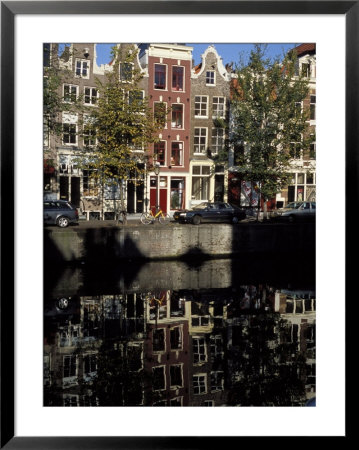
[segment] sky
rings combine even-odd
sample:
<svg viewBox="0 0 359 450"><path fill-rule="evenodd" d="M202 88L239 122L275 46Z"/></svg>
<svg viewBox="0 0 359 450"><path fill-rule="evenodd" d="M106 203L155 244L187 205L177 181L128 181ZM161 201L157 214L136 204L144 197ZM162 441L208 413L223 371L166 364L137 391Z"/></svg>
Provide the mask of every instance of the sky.
<svg viewBox="0 0 359 450"><path fill-rule="evenodd" d="M253 47L253 44L214 44L213 44L218 53L223 59L223 63L225 64L233 62L238 63L240 58L240 54L244 54L244 57L249 55L250 51ZM279 43L281 44L268 44L267 51L267 56L270 57L283 56L284 53L299 44ZM97 44L97 64L99 65L109 63L111 59L110 55L110 51L113 44ZM201 54L212 44L202 43L200 44L186 44L194 48L193 53L193 57L195 64L201 63Z"/></svg>

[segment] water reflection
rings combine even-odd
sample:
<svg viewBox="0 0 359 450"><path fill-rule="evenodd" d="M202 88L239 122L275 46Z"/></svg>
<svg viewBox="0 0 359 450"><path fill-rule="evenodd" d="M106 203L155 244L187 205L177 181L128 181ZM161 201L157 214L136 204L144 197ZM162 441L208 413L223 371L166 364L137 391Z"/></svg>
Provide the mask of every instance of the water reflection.
<svg viewBox="0 0 359 450"><path fill-rule="evenodd" d="M184 263L150 263L137 267L136 271L125 268L114 268L99 272L78 268L66 268L45 286L44 404L48 406L302 406L315 395L315 293L310 282L292 285L262 276L263 282L259 282L260 274L250 280L239 272L235 261L207 261L192 268Z"/></svg>

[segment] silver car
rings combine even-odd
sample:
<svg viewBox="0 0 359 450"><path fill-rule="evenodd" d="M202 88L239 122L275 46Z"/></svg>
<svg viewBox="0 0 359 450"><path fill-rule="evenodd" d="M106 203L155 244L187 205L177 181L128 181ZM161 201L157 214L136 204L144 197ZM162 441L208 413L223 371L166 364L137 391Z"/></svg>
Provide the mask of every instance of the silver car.
<svg viewBox="0 0 359 450"><path fill-rule="evenodd" d="M78 223L78 212L75 206L70 203L70 202L62 200L57 200L53 201L44 201L44 223L48 225L56 225L62 228L67 227L71 223Z"/></svg>
<svg viewBox="0 0 359 450"><path fill-rule="evenodd" d="M279 219L286 220L290 222L303 221L311 220L315 220L316 214L316 202L309 202L305 201L303 202L294 202L290 203L284 208L280 210L277 210L276 214L276 218Z"/></svg>

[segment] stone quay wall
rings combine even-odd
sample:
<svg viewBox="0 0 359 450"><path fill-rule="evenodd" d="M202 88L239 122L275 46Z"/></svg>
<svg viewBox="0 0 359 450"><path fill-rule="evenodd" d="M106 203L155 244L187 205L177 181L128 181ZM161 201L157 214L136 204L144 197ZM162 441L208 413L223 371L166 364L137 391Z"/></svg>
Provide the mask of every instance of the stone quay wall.
<svg viewBox="0 0 359 450"><path fill-rule="evenodd" d="M142 259L149 260L184 259L191 259L195 257L216 258L230 257L249 254L253 255L273 253L282 254L308 254L308 257L315 255L315 223L290 224L266 223L244 223L236 225L220 224L184 225L172 224L164 226L157 224L147 226L101 227L92 228L70 227L66 229L48 227L44 229L44 263L78 263L85 262L98 263L114 261Z"/></svg>

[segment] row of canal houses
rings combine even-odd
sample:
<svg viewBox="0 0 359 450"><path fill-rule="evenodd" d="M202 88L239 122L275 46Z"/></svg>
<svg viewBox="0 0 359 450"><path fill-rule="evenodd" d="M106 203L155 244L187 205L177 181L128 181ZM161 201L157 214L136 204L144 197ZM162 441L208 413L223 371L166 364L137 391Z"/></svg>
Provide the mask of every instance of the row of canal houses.
<svg viewBox="0 0 359 450"><path fill-rule="evenodd" d="M315 292L279 291L267 285L242 285L236 293L225 289L215 292L211 290L181 291L167 290L142 293L134 291L112 295L73 296L71 310L48 310L45 314L44 379L44 401L46 406L302 406L315 395Z"/></svg>
<svg viewBox="0 0 359 450"><path fill-rule="evenodd" d="M236 175L235 152L229 144L230 102L230 87L235 75L231 65L225 64L213 45L209 46L201 56L201 62L195 66L192 56L193 48L184 44L116 44L126 51L138 53L132 64L143 74L139 87L155 115L158 105L165 104L169 113L156 142L150 148L133 149L140 164L147 165L145 155L151 155L160 166L159 183L159 197L161 209L170 213L178 209L192 207L204 201L227 201L249 207L253 197ZM76 98L82 98L84 113L62 112L62 135L51 134L44 128L44 198L66 199L77 205L83 219L114 219L114 202L119 201L118 192L107 192L102 200L87 170L80 169L75 161L81 149L90 144L93 137L80 132L81 123L85 123L86 111L96 107L98 96L97 80L103 81L106 72L113 69L112 63L97 66L96 43L71 44L59 55L56 44L47 44L51 55L56 55L56 61L44 58L45 66L54 63L67 72L58 93L65 103L71 103ZM293 178L291 184L270 203L270 207L280 207L293 200L315 200L315 143L307 155L300 151L294 157L292 167ZM139 213L156 204L157 177L149 165L142 179L128 181L125 187L127 213ZM310 83L310 94L302 107L310 109L310 128L315 130L316 77L315 58L315 44L302 44L296 48L301 73L305 73ZM217 157L225 147L228 151L228 161L221 161ZM128 72L123 70L123 82L128 82Z"/></svg>

